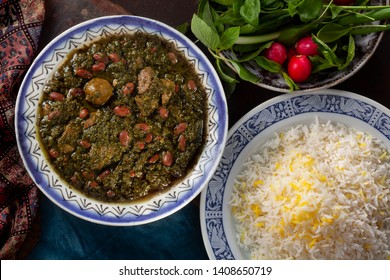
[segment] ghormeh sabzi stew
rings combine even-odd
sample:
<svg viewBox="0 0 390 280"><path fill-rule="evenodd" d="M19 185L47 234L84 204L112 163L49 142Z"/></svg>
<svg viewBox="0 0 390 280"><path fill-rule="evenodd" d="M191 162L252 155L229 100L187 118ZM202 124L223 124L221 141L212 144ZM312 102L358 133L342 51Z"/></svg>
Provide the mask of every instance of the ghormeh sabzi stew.
<svg viewBox="0 0 390 280"><path fill-rule="evenodd" d="M172 44L154 35L138 32L131 35L113 36L95 42L89 46L71 53L50 79L45 87L39 108L38 128L40 139L47 153L47 157L61 176L72 186L91 197L104 201L128 201L138 199L170 187L177 179L185 176L196 160L200 149L204 143L206 111L206 95L194 68L184 56L176 50Z"/></svg>

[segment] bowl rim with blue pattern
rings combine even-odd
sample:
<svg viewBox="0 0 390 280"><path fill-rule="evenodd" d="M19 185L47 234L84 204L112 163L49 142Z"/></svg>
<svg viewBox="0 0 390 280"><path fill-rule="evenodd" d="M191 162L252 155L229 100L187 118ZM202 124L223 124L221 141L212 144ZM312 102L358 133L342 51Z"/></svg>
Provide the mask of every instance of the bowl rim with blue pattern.
<svg viewBox="0 0 390 280"><path fill-rule="evenodd" d="M204 54L191 40L175 29L164 23L152 19L136 16L107 16L93 19L79 24L63 32L49 43L36 58L26 74L23 81L16 101L15 114L15 128L18 147L24 164L30 176L42 192L53 202L66 211L78 217L94 223L117 226L130 226L143 224L155 221L174 213L186 205L196 197L207 184L221 157L228 131L227 103L222 85L212 65ZM185 56L195 68L206 91L207 105L207 127L205 144L200 153L198 161L189 174L172 187L158 195L142 200L126 203L105 203L89 198L67 185L58 175L48 163L36 138L37 132L36 124L38 103L45 83L52 73L63 61L70 51L85 46L98 39L110 35L132 34L138 31L154 34L170 42Z"/></svg>
<svg viewBox="0 0 390 280"><path fill-rule="evenodd" d="M324 89L315 92L295 93L289 93L275 97L259 105L246 114L229 129L228 137L223 155L219 165L205 189L201 192L200 207L200 217L202 236L209 259L249 259L249 253L240 248L237 242L234 221L229 204L235 179L241 170L243 164L251 154L256 153L259 147L268 140L274 137L276 132L285 131L299 124L312 124L318 119L322 123L329 121L337 122L370 134L382 141L390 151L390 110L377 102L358 94L346 91L331 89Z"/></svg>

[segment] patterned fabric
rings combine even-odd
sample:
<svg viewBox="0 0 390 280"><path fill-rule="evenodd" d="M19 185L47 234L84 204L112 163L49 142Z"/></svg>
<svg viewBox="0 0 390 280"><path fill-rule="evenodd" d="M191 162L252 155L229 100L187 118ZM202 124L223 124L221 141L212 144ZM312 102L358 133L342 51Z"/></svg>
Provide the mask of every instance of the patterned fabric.
<svg viewBox="0 0 390 280"><path fill-rule="evenodd" d="M24 74L31 63L37 50L39 35L40 35L45 13L43 0L0 0L0 248L0 259L13 259L17 257L18 250L23 244L32 227L37 210L38 200L38 190L25 170L17 149L14 125L15 102L20 84Z"/></svg>

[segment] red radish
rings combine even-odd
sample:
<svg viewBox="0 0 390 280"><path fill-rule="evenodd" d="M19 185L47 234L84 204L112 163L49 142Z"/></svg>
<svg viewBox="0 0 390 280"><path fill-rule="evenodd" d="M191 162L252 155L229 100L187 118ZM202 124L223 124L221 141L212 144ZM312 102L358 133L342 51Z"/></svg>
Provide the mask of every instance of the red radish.
<svg viewBox="0 0 390 280"><path fill-rule="evenodd" d="M265 57L268 59L278 63L282 65L286 60L287 58L287 52L286 47L282 44L278 42L273 42L269 48L265 50Z"/></svg>
<svg viewBox="0 0 390 280"><path fill-rule="evenodd" d="M287 69L289 75L294 82L302 82L306 81L309 77L311 73L312 68L311 63L307 56L303 55L294 55L289 61Z"/></svg>
<svg viewBox="0 0 390 280"><path fill-rule="evenodd" d="M293 46L291 49L290 47L287 51L287 60L290 60L293 56L298 54Z"/></svg>
<svg viewBox="0 0 390 280"><path fill-rule="evenodd" d="M298 40L296 44L295 43L295 48L298 54L312 56L318 55L318 46L313 40L311 36L307 36Z"/></svg>

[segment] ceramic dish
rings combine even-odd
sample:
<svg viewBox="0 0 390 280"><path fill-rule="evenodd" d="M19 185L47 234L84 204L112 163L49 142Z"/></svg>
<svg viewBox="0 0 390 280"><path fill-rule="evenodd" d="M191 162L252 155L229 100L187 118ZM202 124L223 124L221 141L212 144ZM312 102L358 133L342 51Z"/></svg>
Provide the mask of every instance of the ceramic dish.
<svg viewBox="0 0 390 280"><path fill-rule="evenodd" d="M276 132L287 129L299 124L312 124L317 116L322 123L329 120L347 125L368 133L380 139L390 150L390 110L383 106L365 97L349 92L328 89L311 93L289 94L278 96L258 106L240 119L229 131L226 147L219 165L205 190L201 194L200 214L202 233L205 246L210 259L248 259L248 254L239 247L236 241L236 234L229 202L233 188L234 180L240 171L242 165L252 153L256 152L258 147L274 136Z"/></svg>
<svg viewBox="0 0 390 280"><path fill-rule="evenodd" d="M66 31L53 40L39 55L35 60L25 77L21 87L16 104L16 117L15 122L18 146L28 172L41 191L56 204L65 210L76 216L92 222L110 225L134 225L147 223L160 219L173 213L183 207L199 194L206 185L213 172L204 174L204 170L214 171L222 154L227 134L227 106L222 86L214 69L205 56L191 41L176 30L164 24L151 19L132 16L111 16L99 18L82 23ZM168 190L147 200L124 204L102 203L86 197L65 184L53 170L44 157L40 145L36 139L37 131L36 127L38 102L46 81L71 50L79 48L107 35L131 34L137 31L141 31L150 34L155 34L173 43L179 51L183 53L194 66L195 70L199 73L207 95L208 110L207 125L207 137L205 147L201 152L197 163L190 173L177 184Z"/></svg>
<svg viewBox="0 0 390 280"><path fill-rule="evenodd" d="M356 52L355 57L347 68L341 71L334 69L318 74L314 74L305 82L299 83L299 91L313 91L321 89L333 87L349 78L362 68L374 53L382 38L384 32L380 32L361 36L355 36ZM255 84L261 87L278 92L289 92L290 89L281 75L276 73L271 73L261 68L254 62L247 62L243 66L260 78L260 82L256 83ZM388 5L390 1L386 0L371 0L372 5ZM221 53L228 58L232 58L232 53L228 51L225 51ZM236 69L227 63L227 64L234 72Z"/></svg>

